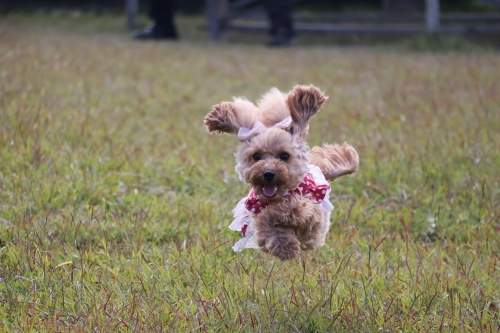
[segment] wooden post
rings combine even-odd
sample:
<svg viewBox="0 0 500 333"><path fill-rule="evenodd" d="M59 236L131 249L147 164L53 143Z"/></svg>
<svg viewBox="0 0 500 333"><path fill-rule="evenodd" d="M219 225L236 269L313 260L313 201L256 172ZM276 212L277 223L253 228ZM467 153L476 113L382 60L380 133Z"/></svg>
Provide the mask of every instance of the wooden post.
<svg viewBox="0 0 500 333"><path fill-rule="evenodd" d="M436 33L439 31L440 27L440 7L439 0L426 0L426 23L427 33L432 34Z"/></svg>
<svg viewBox="0 0 500 333"><path fill-rule="evenodd" d="M228 12L228 0L206 0L206 11L207 23L211 39L216 41L222 39L224 32L224 28L225 22Z"/></svg>
<svg viewBox="0 0 500 333"><path fill-rule="evenodd" d="M136 21L138 9L138 0L125 0L125 5L127 20L127 29L132 30L136 28Z"/></svg>

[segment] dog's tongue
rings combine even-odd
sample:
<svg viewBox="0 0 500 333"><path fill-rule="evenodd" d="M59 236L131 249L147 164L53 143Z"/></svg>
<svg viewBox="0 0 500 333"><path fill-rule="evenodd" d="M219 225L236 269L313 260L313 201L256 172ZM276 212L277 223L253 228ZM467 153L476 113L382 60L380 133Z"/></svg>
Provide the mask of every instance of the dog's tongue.
<svg viewBox="0 0 500 333"><path fill-rule="evenodd" d="M275 195L277 189L277 185L265 185L263 189L265 196L270 197L274 196L274 193Z"/></svg>

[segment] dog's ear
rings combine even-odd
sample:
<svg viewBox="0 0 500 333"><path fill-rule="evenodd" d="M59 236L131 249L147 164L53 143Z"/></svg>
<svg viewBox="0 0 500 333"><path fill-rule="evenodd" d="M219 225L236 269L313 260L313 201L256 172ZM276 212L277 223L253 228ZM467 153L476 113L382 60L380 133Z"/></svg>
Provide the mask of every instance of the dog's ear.
<svg viewBox="0 0 500 333"><path fill-rule="evenodd" d="M358 154L354 148L346 143L342 145L325 145L322 147L313 147L309 153L310 162L320 168L323 174L328 181L332 181L342 176L353 173L358 169L359 163L359 158Z"/></svg>
<svg viewBox="0 0 500 333"><path fill-rule="evenodd" d="M235 107L233 102L221 102L213 107L212 111L206 115L204 120L204 124L206 128L209 133L215 133L220 134L224 133L235 134L237 133L240 127L236 117Z"/></svg>
<svg viewBox="0 0 500 333"><path fill-rule="evenodd" d="M204 124L208 131L208 132L220 134L222 133L237 134L241 127L248 128L248 129L253 128L254 125L259 119L261 112L254 104L244 98L234 98L234 102L221 102L213 107L212 111L205 116Z"/></svg>
<svg viewBox="0 0 500 333"><path fill-rule="evenodd" d="M328 97L323 94L319 89L312 85L308 86L301 85L297 85L289 92L286 99L286 103L289 109L293 121L292 124L292 134L299 134L303 139L307 135L309 126L309 121L324 105Z"/></svg>

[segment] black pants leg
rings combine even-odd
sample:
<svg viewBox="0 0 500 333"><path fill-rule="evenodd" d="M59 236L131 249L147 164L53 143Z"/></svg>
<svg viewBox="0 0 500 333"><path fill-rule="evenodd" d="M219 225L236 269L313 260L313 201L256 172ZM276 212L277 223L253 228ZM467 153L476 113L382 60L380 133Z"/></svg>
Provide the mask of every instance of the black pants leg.
<svg viewBox="0 0 500 333"><path fill-rule="evenodd" d="M155 23L160 33L164 34L172 38L177 38L178 34L174 22L174 18L176 7L175 0L151 0L150 8L149 12L149 16Z"/></svg>
<svg viewBox="0 0 500 333"><path fill-rule="evenodd" d="M266 0L266 8L271 26L270 30L270 34L273 36L279 33L284 35L282 37L290 38L294 37L295 33L293 27L293 23L291 15L292 7L291 0Z"/></svg>

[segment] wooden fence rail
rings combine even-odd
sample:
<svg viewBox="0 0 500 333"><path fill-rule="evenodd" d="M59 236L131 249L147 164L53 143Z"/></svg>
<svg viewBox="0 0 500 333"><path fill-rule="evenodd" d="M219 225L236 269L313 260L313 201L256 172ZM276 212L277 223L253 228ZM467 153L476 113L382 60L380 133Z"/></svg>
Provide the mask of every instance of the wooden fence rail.
<svg viewBox="0 0 500 333"><path fill-rule="evenodd" d="M398 26L392 25L388 26L376 25L346 25L324 24L308 24L296 23L295 30L300 33L313 34L321 33L344 34L384 34L388 35L393 34L419 34L429 32L424 26ZM475 26L471 27L463 26L440 27L439 33L449 34L468 33L500 33L500 26L490 27L492 26ZM267 22L247 22L240 24L236 22L226 24L226 29L229 30L249 32L254 31L268 31L269 28Z"/></svg>
<svg viewBox="0 0 500 333"><path fill-rule="evenodd" d="M398 22L405 23L421 23L425 21L425 13L403 13L399 14L389 13L353 13L347 12L345 13L296 13L292 14L294 21L305 23L323 22L334 23L358 22L356 23L394 23ZM500 13L483 13L479 14L475 13L442 13L440 16L440 23L493 23L500 24ZM243 19L264 20L268 19L266 15L262 10L257 11L248 11L240 13L233 13L226 18L231 19Z"/></svg>

